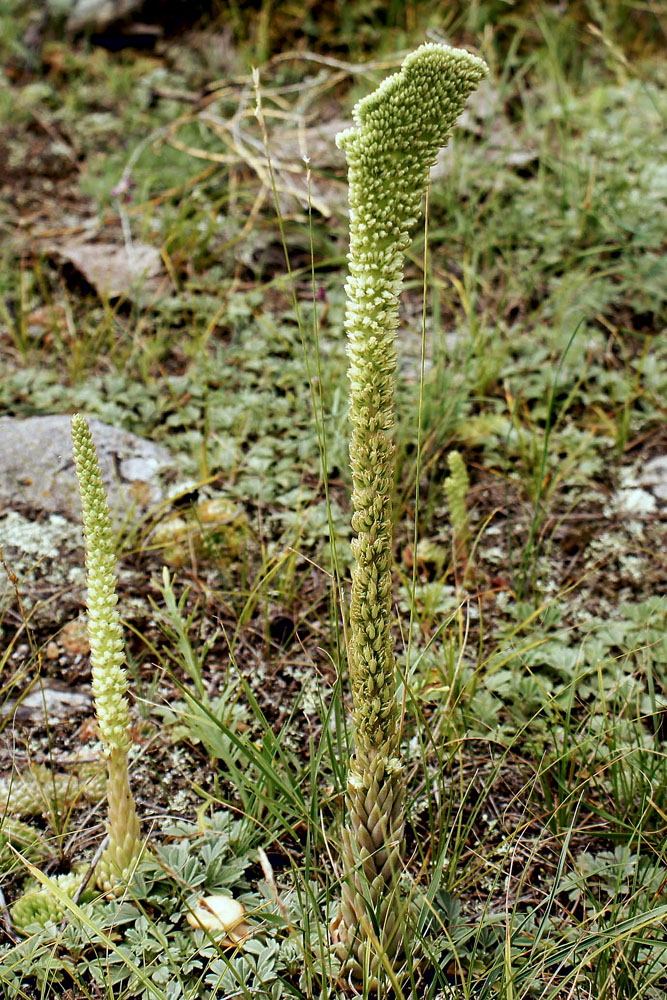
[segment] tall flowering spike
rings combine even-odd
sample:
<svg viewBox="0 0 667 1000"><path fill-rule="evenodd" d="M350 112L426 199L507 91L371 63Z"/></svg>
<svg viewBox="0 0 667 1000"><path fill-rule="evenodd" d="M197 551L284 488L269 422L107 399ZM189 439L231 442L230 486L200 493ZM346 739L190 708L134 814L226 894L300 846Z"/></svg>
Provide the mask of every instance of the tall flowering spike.
<svg viewBox="0 0 667 1000"><path fill-rule="evenodd" d="M486 64L466 51L427 43L406 58L399 73L385 80L375 92L358 103L354 110L355 126L336 137L349 162L350 242L346 321L350 367L350 453L353 481L353 563L348 658L353 699L356 752L350 766L347 792L348 824L343 833L343 863L345 874L340 909L332 925L332 938L348 971L373 983L383 963L373 938L390 961L403 950L402 912L396 889L401 869L404 819L402 767L399 758L399 715L395 693L395 665L391 605L392 524L391 493L394 472L393 401L396 366L395 340L405 251L421 211L422 198L439 149L445 145L466 100L486 73Z"/></svg>
<svg viewBox="0 0 667 1000"><path fill-rule="evenodd" d="M128 682L124 667L125 655L121 626L117 608L115 557L109 511L94 443L87 423L79 414L72 417L73 452L81 500L86 552L87 581L88 629L91 652L92 686L101 737L105 746L108 768L107 790L109 842L96 871L98 884L106 893L120 893L142 850L141 832L128 779L127 755L131 740L129 736L130 716L127 698Z"/></svg>

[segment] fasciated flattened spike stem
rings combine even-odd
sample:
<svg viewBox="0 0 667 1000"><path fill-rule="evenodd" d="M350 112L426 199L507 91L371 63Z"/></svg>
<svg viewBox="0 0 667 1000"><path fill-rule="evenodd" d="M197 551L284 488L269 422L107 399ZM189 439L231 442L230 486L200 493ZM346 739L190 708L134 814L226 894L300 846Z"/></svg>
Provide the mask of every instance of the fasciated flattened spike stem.
<svg viewBox="0 0 667 1000"><path fill-rule="evenodd" d="M421 210L421 202L438 150L445 145L467 98L486 74L486 64L466 51L427 43L405 59L400 71L354 107L354 126L336 137L347 158L350 208L350 244L345 327L348 338L350 393L350 457L353 481L353 571L347 656L354 706L355 755L350 766L347 788L347 823L342 835L343 888L340 906L331 927L332 939L346 971L375 985L384 959L395 963L404 949L402 908L398 893L403 860L404 806L403 770L399 756L400 730L395 688L395 656L392 632L392 516L391 491L394 478L393 401L396 370L396 337L405 252Z"/></svg>

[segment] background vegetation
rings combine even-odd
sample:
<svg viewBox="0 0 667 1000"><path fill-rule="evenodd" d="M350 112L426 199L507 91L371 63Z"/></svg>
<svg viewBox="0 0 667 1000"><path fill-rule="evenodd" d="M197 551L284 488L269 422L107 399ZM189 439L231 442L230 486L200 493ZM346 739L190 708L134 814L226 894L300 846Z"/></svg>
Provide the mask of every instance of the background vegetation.
<svg viewBox="0 0 667 1000"><path fill-rule="evenodd" d="M121 901L51 896L62 906L50 923L19 939L7 922L0 981L5 996L93 998L334 997L348 992L327 949L327 923L338 895L336 862L349 743L341 597L347 594L349 488L343 295L347 235L345 168L333 141L353 105L427 36L469 47L488 60L491 80L471 102L433 178L426 231L411 246L400 340L395 590L409 795L407 888L421 945L401 990L406 997L660 999L667 996L667 645L665 641L664 500L645 471L665 447L666 346L664 25L659 2L583 0L566 4L477 0L473 3L228 3L197 11L174 5L153 48L110 48L89 37L66 38L57 22L40 22L29 4L6 0L0 6L4 84L1 89L0 407L13 416L81 411L167 445L189 485L118 539L136 721L132 779L154 855ZM6 775L13 755L39 799L31 818L48 878L88 865L103 835L103 811L86 796L99 746L89 721L23 726L9 714L0 723ZM86 682L87 660L51 628L4 597L2 616L2 698L13 698L50 675ZM159 279L110 300L63 261L69 244L80 236L110 245L149 244L161 250ZM229 951L184 921L200 895L220 889L243 899L257 931L245 948ZM461 453L469 479L466 525L453 536L445 483L452 449ZM259 65L275 190L269 170L249 74ZM26 867L9 853L2 888L9 904L21 894ZM230 504L224 526L209 531L200 504L212 499ZM2 813L26 816L7 793Z"/></svg>

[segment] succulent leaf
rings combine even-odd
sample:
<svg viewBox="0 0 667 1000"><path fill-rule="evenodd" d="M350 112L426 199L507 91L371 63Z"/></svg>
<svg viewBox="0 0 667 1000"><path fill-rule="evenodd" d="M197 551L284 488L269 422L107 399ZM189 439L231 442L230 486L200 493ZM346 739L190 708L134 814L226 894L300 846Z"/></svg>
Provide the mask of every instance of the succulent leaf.
<svg viewBox="0 0 667 1000"><path fill-rule="evenodd" d="M23 895L16 900L10 910L12 924L19 933L26 935L50 923L59 924L65 917L67 912L63 904L49 888L35 881L29 881ZM61 892L73 899L82 880L82 871L74 871L67 874L57 875L52 880ZM94 893L88 889L83 894L79 902L86 902L93 898Z"/></svg>
<svg viewBox="0 0 667 1000"><path fill-rule="evenodd" d="M82 794L88 801L97 801L104 796L104 791L100 789L100 778L101 772L97 764L84 764L77 768L76 773L70 774L59 773L44 765L34 765L23 772L0 781L0 815L7 813L14 817L47 816L67 810Z"/></svg>
<svg viewBox="0 0 667 1000"><path fill-rule="evenodd" d="M44 861L51 853L46 842L38 830L28 824L15 819L6 814L0 817L0 874L6 874L20 866L20 862L12 851L12 847L33 864L38 864Z"/></svg>

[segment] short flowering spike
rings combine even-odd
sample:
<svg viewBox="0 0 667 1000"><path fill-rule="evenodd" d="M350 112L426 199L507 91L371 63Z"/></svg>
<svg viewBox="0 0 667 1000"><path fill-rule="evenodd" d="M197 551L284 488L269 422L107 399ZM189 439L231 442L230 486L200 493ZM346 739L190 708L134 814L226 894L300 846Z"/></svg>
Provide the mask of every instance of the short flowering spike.
<svg viewBox="0 0 667 1000"><path fill-rule="evenodd" d="M128 682L124 668L125 656L121 626L117 608L114 547L109 511L94 443L87 423L79 414L72 417L73 452L81 499L86 553L88 603L88 629L91 652L92 686L101 737L104 743L108 764L107 794L109 811L108 829L109 843L101 859L97 873L98 884L106 893L121 892L123 881L129 876L141 853L142 843L139 824L129 782L127 769L130 717L127 699Z"/></svg>
<svg viewBox="0 0 667 1000"><path fill-rule="evenodd" d="M470 484L465 464L462 457L458 451L451 451L448 455L448 464L450 473L444 484L454 536L454 546L457 559L466 559L468 553L471 533L467 507L467 495L469 491Z"/></svg>
<svg viewBox="0 0 667 1000"><path fill-rule="evenodd" d="M395 662L391 607L392 525L391 492L394 471L393 400L396 366L395 332L397 328L405 251L421 211L422 198L439 149L445 145L468 96L487 73L485 63L468 52L436 44L425 44L404 60L401 70L354 107L354 126L336 137L349 162L350 242L346 319L350 365L350 453L353 481L353 563L348 660L353 697L356 750L347 783L348 825L343 832L344 883L340 908L332 926L332 936L341 959L352 974L374 981L384 962L371 941L374 937L388 960L398 957L404 947L397 887L401 869L404 820L402 767L399 758L399 715L395 694Z"/></svg>

